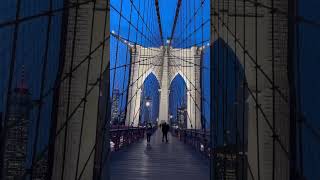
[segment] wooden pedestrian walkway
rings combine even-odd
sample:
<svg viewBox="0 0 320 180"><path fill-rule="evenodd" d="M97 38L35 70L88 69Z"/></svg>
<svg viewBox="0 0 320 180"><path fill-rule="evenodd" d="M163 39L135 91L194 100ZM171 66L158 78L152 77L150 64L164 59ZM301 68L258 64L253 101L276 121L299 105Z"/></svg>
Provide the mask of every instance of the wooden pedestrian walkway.
<svg viewBox="0 0 320 180"><path fill-rule="evenodd" d="M147 146L146 139L112 154L111 159L110 168L111 180L209 180L209 163L207 159L195 151L195 150L181 142L176 138L169 135L169 143L163 143L161 139L161 133L159 129L151 138L151 142L149 146Z"/></svg>

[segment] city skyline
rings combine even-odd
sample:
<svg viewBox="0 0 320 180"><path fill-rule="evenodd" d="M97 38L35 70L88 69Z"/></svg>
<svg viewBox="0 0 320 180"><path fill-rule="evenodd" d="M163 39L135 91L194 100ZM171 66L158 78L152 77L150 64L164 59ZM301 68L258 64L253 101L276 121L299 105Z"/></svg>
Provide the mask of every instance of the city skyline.
<svg viewBox="0 0 320 180"><path fill-rule="evenodd" d="M30 146L30 142L29 132L31 127L30 116L31 103L30 92L24 80L24 69L22 69L21 81L17 85L14 90L11 94L9 98L9 104L7 117L7 121L5 121L5 127L9 127L6 131L4 137L4 145L1 149L1 162L2 160L1 175L2 177L9 180L13 180L17 177L23 177L25 173L25 168L27 165L28 150L28 146Z"/></svg>

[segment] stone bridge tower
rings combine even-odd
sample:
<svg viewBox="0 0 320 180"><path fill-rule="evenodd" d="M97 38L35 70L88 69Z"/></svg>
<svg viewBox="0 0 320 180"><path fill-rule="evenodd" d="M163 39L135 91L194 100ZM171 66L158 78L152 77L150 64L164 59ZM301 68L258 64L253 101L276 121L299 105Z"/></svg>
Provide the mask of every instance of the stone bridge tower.
<svg viewBox="0 0 320 180"><path fill-rule="evenodd" d="M202 47L192 47L188 49L177 49L169 47L151 48L142 47L138 45L131 46L131 72L129 86L128 103L126 119L126 124L136 126L138 125L139 121L141 89L146 78L152 73L156 76L160 86L159 90L160 94L159 122L168 122L169 110L169 96L170 92L169 88L172 81L177 75L181 75L183 78L187 88L187 100L188 122L188 128L192 128L201 129L201 94L200 71L201 54L203 49Z"/></svg>

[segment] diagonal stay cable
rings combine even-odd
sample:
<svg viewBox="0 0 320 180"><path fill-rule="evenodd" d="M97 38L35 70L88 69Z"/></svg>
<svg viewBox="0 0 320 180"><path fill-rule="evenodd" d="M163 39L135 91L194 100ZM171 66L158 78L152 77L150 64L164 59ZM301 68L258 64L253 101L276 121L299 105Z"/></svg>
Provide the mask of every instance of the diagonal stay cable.
<svg viewBox="0 0 320 180"><path fill-rule="evenodd" d="M90 152L89 156L85 162L84 167L83 167L79 176L78 180L80 180L84 171L87 166L86 166L88 163L92 155L96 148L97 144L97 143L96 141L92 148ZM103 130L101 134L98 134L98 136L101 135L103 136L103 131L107 130L106 129L105 125L106 125L107 121L105 121L105 123L103 126ZM102 166L104 166L106 162L106 160L108 156L109 155L106 155L104 159L103 158ZM110 153L108 150L107 154L108 154Z"/></svg>
<svg viewBox="0 0 320 180"><path fill-rule="evenodd" d="M181 5L182 1L183 0L178 0L177 3L176 10L175 14L174 21L170 37L169 47L171 46L172 40L174 36L175 32L175 30L177 23L179 15Z"/></svg>
<svg viewBox="0 0 320 180"><path fill-rule="evenodd" d="M89 85L92 87L90 87L85 95L78 104L79 105L76 105L74 109L70 114L67 119L59 128L55 134L55 137L57 137L62 131L66 126L67 124L67 122L69 122L73 116L81 106L86 100L85 96L86 97L88 97L91 93L95 87L97 87L104 73L102 73L94 82ZM38 162L45 152L48 150L50 143L46 145L43 150L40 154L35 162L35 163ZM130 86L134 85L137 80L130 85ZM142 77L141 75L138 79ZM147 72L146 70L145 73ZM127 91L126 89L125 91ZM122 93L124 93L123 91Z"/></svg>
<svg viewBox="0 0 320 180"><path fill-rule="evenodd" d="M30 21L32 20L46 16L49 16L54 14L60 12L75 8L79 7L82 5L86 5L93 2L93 0L90 0L86 1L78 3L69 3L72 5L66 5L65 7L61 8L59 8L42 12L38 14L33 15L19 18L14 19L16 20L11 20L0 23L0 28L17 24L24 22Z"/></svg>
<svg viewBox="0 0 320 180"><path fill-rule="evenodd" d="M126 18L128 17L126 17L120 13L118 9L113 6L114 5L110 4L110 7L122 17L128 24L134 28L137 32L151 43L156 46L158 45L153 42L155 41L153 41L146 36L143 32L140 32L142 31L138 29L138 27L133 24L131 24L133 23Z"/></svg>
<svg viewBox="0 0 320 180"><path fill-rule="evenodd" d="M202 23L196 28L191 32L183 39L180 40L176 46L179 46L185 42L187 42L187 40L191 38L193 34L197 33L198 31L202 30L202 27L210 23L210 18L208 19Z"/></svg>
<svg viewBox="0 0 320 180"><path fill-rule="evenodd" d="M263 75L271 85L273 84L272 80L262 68L261 65L257 64L254 59L253 57L243 45L240 41L240 39L236 37L236 36L225 23L222 19L221 21L221 16L220 18L218 14L218 20L219 18L221 25L222 23L222 27L225 27L228 31L233 37L239 46L243 49L244 53L248 56L250 60ZM287 101L288 103L288 99L287 98L279 88L280 87L275 86L275 89L286 103ZM217 31L216 27L213 27L214 31L217 32Z"/></svg>
<svg viewBox="0 0 320 180"><path fill-rule="evenodd" d="M192 19L193 21L194 19L200 11L200 8L202 11L203 7L203 6L206 0L202 0L201 3L201 4L190 18L191 19L187 20L187 22L184 28L185 29L189 28L187 27L192 23ZM180 42L183 40L180 40L178 45L182 44L184 42ZM203 25L207 23L204 23L202 20L202 25L200 26L205 26ZM193 34L196 32L192 32L189 34ZM179 35L182 36L183 36L183 34ZM178 39L180 38L176 38L174 39ZM209 20L210 22L210 19Z"/></svg>
<svg viewBox="0 0 320 180"><path fill-rule="evenodd" d="M153 38L156 40L157 38L156 39L150 28L146 23L144 18L142 17L140 12L138 10L133 1L134 0L130 0L132 6L140 17L142 21L145 25L149 32L152 33ZM161 23L160 26L161 28Z"/></svg>
<svg viewBox="0 0 320 180"><path fill-rule="evenodd" d="M78 175L80 158L81 152L82 141L84 124L86 111L87 107L87 98L86 94L88 90L90 73L91 73L90 68L92 66L91 63L92 58L90 57L88 60L86 68L86 75L85 86L83 107L82 114L80 129L80 133L78 145L77 154L76 166L75 179L76 180ZM94 0L93 4L92 13L93 14L91 20L91 28L90 26L91 31L90 36L90 40L88 52L89 54L92 50L94 25L95 25L96 12L95 14L96 8L97 0ZM98 85L100 91L100 82ZM101 80L100 78L99 83Z"/></svg>
<svg viewBox="0 0 320 180"><path fill-rule="evenodd" d="M155 0L156 12L157 16L158 24L159 31L162 44L163 46L163 33L161 23L161 19L159 5L159 0Z"/></svg>

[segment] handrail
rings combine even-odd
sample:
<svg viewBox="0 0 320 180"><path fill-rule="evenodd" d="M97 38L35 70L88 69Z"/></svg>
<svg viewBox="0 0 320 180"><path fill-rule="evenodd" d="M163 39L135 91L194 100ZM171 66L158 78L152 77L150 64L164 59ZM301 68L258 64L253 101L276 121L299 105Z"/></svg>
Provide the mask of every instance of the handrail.
<svg viewBox="0 0 320 180"><path fill-rule="evenodd" d="M142 139L144 139L146 130L144 127L130 127L122 126L118 126L110 129L109 133L110 135L110 146L111 152L117 151L131 144L139 141ZM155 126L153 132L157 129L156 128Z"/></svg>
<svg viewBox="0 0 320 180"><path fill-rule="evenodd" d="M210 146L210 132L208 131L203 130L187 129L172 129L171 132L172 135L177 137L181 141L192 146L194 148L200 153L206 157L210 157L212 153Z"/></svg>
<svg viewBox="0 0 320 180"><path fill-rule="evenodd" d="M117 151L123 148L144 138L145 130L145 128L139 128L129 127L131 128L112 129L111 128L109 132L110 136L110 146L111 152Z"/></svg>

